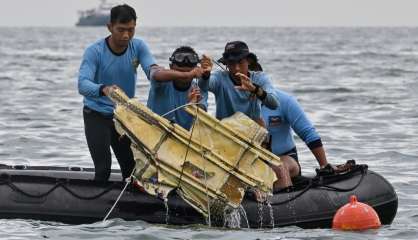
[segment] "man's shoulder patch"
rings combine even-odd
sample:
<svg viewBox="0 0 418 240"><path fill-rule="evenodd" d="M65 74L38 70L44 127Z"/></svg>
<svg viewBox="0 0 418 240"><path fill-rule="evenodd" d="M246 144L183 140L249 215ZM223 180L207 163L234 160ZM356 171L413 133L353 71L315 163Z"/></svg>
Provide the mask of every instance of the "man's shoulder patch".
<svg viewBox="0 0 418 240"><path fill-rule="evenodd" d="M282 122L281 116L277 115L273 115L275 116L269 116L268 122L268 126L271 127L279 126Z"/></svg>

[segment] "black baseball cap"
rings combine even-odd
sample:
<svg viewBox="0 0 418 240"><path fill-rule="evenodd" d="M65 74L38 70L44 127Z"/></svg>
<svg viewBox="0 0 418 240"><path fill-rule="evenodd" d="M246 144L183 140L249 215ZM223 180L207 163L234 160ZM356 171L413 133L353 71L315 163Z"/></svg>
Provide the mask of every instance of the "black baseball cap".
<svg viewBox="0 0 418 240"><path fill-rule="evenodd" d="M250 52L248 46L245 42L241 41L231 41L233 42L229 42L226 44L224 52L222 56L218 61L224 64L231 63L236 63L245 58L250 57L256 59L257 59L256 55Z"/></svg>

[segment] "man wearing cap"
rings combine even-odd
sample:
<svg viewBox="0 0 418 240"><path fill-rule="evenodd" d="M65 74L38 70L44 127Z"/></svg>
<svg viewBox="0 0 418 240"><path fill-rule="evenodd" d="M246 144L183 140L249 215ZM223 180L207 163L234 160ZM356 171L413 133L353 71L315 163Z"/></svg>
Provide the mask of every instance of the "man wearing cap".
<svg viewBox="0 0 418 240"><path fill-rule="evenodd" d="M150 87L149 96L147 102L147 106L156 113L180 125L186 129L190 129L194 119L187 113L181 107L188 103L200 103L199 105L206 109L207 107L207 91L201 92L194 78L200 78L203 72L202 68L198 67L199 58L194 49L188 46L183 46L178 48L174 51L169 59L170 61L170 69L165 69L159 66L153 66L151 69Z"/></svg>
<svg viewBox="0 0 418 240"><path fill-rule="evenodd" d="M201 89L210 91L215 94L216 104L216 118L221 119L231 116L236 112L242 112L255 121L264 126L264 122L261 116L261 104L271 109L276 109L278 106L278 101L272 93L273 87L269 78L266 73L248 70L250 62L257 62L257 56L250 52L247 44L241 41L234 41L226 44L222 58L218 61L227 66L227 71L218 71L210 73L213 65L211 59L204 55L201 62L205 72L202 79L199 80L199 85Z"/></svg>

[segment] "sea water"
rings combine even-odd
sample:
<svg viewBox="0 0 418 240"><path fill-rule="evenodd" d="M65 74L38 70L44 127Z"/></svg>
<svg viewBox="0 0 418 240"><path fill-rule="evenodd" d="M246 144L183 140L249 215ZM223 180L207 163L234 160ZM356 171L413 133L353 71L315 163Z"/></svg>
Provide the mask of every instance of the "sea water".
<svg viewBox="0 0 418 240"><path fill-rule="evenodd" d="M160 65L167 66L168 58L174 49L182 45L192 45L200 54L205 53L215 58L220 57L226 42L236 40L245 40L253 52L257 54L264 69L270 76L275 86L292 94L297 98L321 136L330 162L336 164L344 163L348 159L354 159L360 164L368 164L370 169L381 174L392 183L399 197L398 213L392 225L365 232L343 232L326 229L304 230L294 226L270 229L250 229L228 230L198 225L177 227L151 224L140 221L129 222L118 219L83 225L72 225L32 220L0 220L0 238L10 239L222 239L415 239L418 235L418 85L418 28L150 28L142 28L139 24L136 35L147 42ZM84 136L82 114L82 99L77 90L77 73L84 49L91 43L109 34L105 28L0 28L0 163L7 164L47 165L93 167ZM297 145L303 174L314 174L314 169L318 165L304 143L297 139ZM140 68L136 95L143 104L148 96L149 84ZM210 96L209 111L214 114L214 97ZM114 160L113 168L119 167Z"/></svg>

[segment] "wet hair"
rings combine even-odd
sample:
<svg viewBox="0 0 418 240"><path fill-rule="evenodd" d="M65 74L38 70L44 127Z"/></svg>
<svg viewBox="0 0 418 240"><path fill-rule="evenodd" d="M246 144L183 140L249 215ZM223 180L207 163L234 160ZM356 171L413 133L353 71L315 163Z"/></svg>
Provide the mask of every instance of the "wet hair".
<svg viewBox="0 0 418 240"><path fill-rule="evenodd" d="M111 9L110 18L110 22L113 23L127 23L133 20L135 23L137 18L135 10L130 6L126 4L122 4L124 5L118 5L114 7Z"/></svg>
<svg viewBox="0 0 418 240"><path fill-rule="evenodd" d="M193 53L197 54L195 50L192 47L188 46L182 46L174 50L174 53L173 51L172 56L178 53Z"/></svg>

